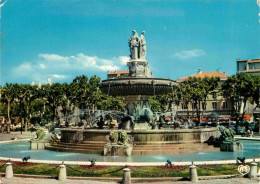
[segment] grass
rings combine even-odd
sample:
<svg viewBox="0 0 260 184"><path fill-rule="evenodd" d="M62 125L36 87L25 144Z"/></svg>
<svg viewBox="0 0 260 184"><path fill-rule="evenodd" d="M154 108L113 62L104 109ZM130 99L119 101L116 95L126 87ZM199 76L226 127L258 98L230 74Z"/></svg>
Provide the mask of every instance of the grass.
<svg viewBox="0 0 260 184"><path fill-rule="evenodd" d="M112 166L114 167L104 166L96 166L92 167L86 166L70 165L71 168L67 167L67 175L69 176L92 177L90 176L111 177L123 177L123 171L121 170L117 172L109 174L102 174L103 173L114 171L123 167L118 167ZM41 175L58 176L59 172L59 167L53 170L43 173L36 173L39 172L46 171L53 168L58 165L40 164L35 164L31 163L25 164L14 161L13 170L15 174L22 174ZM165 175L169 175L166 177L182 177L186 178L189 177L189 168L187 168L182 171L176 173L179 169L183 168L182 166L178 167L174 166L173 168L166 166L156 167L158 166L151 166L149 167L131 167L134 169L143 172L156 175L160 174ZM198 176L205 176L228 175L234 175L239 174L237 167L240 165L234 164L228 165L202 165L206 168L214 169L217 171L205 169L197 167ZM137 172L131 169L131 177L155 177L157 176L148 176ZM100 174L102 175L90 175L81 173L74 170L78 170L83 172L90 173ZM5 172L5 166L0 168L0 172ZM0 161L0 166L6 162ZM233 169L231 170L224 170L226 169ZM19 169L20 166L23 170ZM18 165L19 167L15 166Z"/></svg>

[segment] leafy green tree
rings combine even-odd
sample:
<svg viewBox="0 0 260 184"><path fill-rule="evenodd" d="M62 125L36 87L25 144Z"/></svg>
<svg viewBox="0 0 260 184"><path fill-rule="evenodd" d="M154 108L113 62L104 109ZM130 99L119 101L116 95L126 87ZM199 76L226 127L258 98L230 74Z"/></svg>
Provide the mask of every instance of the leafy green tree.
<svg viewBox="0 0 260 184"><path fill-rule="evenodd" d="M175 102L174 91L172 92L167 94L161 95L156 95L149 98L149 103L151 107L152 111L156 112L163 111L171 111L172 109L172 104Z"/></svg>
<svg viewBox="0 0 260 184"><path fill-rule="evenodd" d="M73 112L74 112L75 107L72 103L70 99L72 99L74 97L72 91L74 90L72 85L67 85L69 84L65 83L63 85L63 92L64 94L60 101L61 111L62 112L66 123L64 124L68 125L69 118L69 114Z"/></svg>
<svg viewBox="0 0 260 184"><path fill-rule="evenodd" d="M37 90L37 86L32 86L28 84L22 84L18 86L19 92L17 93L17 97L19 97L22 101L23 99L23 106L25 109L24 108L25 123L25 131L27 131L28 127L28 123L30 120L32 113L31 104L33 101L34 100L38 98Z"/></svg>
<svg viewBox="0 0 260 184"><path fill-rule="evenodd" d="M71 89L69 97L68 97L72 103L76 106L81 109L87 109L88 107L88 101L90 94L90 87L89 80L87 76L81 75L83 76L78 76L74 79L70 85L70 89Z"/></svg>
<svg viewBox="0 0 260 184"><path fill-rule="evenodd" d="M181 101L184 107L187 109L187 115L189 120L190 117L188 108L189 104L193 104L193 107L196 111L196 115L199 121L201 121L201 117L203 116L204 110L205 108L206 110L206 102L208 97L212 92L218 88L218 86L219 78L215 77L207 77L203 78L195 77L191 77L179 84L179 88L177 92L176 97L179 98L179 102Z"/></svg>
<svg viewBox="0 0 260 184"><path fill-rule="evenodd" d="M259 76L251 75L244 73L239 73L239 74L231 76L224 82L222 86L223 94L227 95L230 99L233 105L232 115L236 118L236 121L238 124L239 120L243 120L246 111L246 104L247 102L256 103L258 107L259 105L259 98L257 100L257 97L259 97L259 92L260 85L259 80Z"/></svg>
<svg viewBox="0 0 260 184"><path fill-rule="evenodd" d="M89 95L88 101L90 106L89 107L93 110L97 107L97 103L101 101L102 93L100 89L99 88L99 87L101 83L101 79L95 75L91 77L89 81L89 87L90 97Z"/></svg>
<svg viewBox="0 0 260 184"><path fill-rule="evenodd" d="M127 105L123 102L123 98L121 97L113 97L105 95L103 95L102 99L103 100L97 103L97 107L102 110L108 111L111 110L120 111L124 111L125 109L125 105Z"/></svg>
<svg viewBox="0 0 260 184"><path fill-rule="evenodd" d="M17 90L16 86L19 84L15 84L5 83L7 84L3 87L1 96L1 100L5 103L7 104L7 115L8 121L11 121L11 117L10 113L11 103L13 103L15 99L16 95L16 90Z"/></svg>
<svg viewBox="0 0 260 184"><path fill-rule="evenodd" d="M64 96L64 85L59 83L54 83L51 85L45 85L44 88L46 101L46 105L49 107L52 112L52 121L54 122L57 117L58 119L58 108L62 99Z"/></svg>

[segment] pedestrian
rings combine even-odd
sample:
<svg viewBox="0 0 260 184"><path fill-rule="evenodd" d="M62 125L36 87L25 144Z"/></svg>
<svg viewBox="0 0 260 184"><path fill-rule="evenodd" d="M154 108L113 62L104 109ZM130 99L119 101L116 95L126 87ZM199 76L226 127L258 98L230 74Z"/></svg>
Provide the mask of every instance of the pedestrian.
<svg viewBox="0 0 260 184"><path fill-rule="evenodd" d="M250 137L250 130L248 128L247 132L247 136Z"/></svg>

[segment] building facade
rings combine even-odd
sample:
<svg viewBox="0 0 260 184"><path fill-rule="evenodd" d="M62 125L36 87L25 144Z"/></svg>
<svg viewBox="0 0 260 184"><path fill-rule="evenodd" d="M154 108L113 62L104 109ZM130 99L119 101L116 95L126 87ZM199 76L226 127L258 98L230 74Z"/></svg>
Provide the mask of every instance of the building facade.
<svg viewBox="0 0 260 184"><path fill-rule="evenodd" d="M124 70L126 71L118 71L108 72L107 77L109 79L115 78L128 77L129 75L129 70Z"/></svg>
<svg viewBox="0 0 260 184"><path fill-rule="evenodd" d="M237 73L246 73L254 75L260 75L260 59L253 59L243 60L237 59Z"/></svg>
<svg viewBox="0 0 260 184"><path fill-rule="evenodd" d="M230 117L231 112L232 108L232 104L230 100L227 96L223 96L220 90L221 89L218 89L209 94L205 104L201 104L200 108L200 112L203 112L203 116L205 117L213 113L216 113L224 118ZM218 77L220 78L220 82L219 86L229 77L228 75L219 71L219 70L215 72L203 72L200 68L197 73L183 78L180 78L176 81L180 83L185 81L186 80L190 77L197 77L201 78L210 77ZM177 108L177 115L185 116L189 115L190 116L194 115L195 117L197 111L192 103L190 103L186 108L184 104L180 103L178 107Z"/></svg>
<svg viewBox="0 0 260 184"><path fill-rule="evenodd" d="M238 59L237 62L237 73L246 73L252 75L260 75L260 59L252 59L242 60ZM250 115L250 121L254 121L258 119L259 123L260 121L260 108L256 108L256 105L251 103L247 102L246 107L246 114ZM260 92L260 87L259 89L259 94Z"/></svg>

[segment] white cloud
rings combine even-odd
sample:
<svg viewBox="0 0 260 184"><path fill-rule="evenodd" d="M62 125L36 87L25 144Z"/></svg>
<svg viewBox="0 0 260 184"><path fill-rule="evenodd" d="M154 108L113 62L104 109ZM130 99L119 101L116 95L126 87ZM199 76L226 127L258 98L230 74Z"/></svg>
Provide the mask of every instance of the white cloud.
<svg viewBox="0 0 260 184"><path fill-rule="evenodd" d="M54 61L68 61L68 57L65 57L54 54L39 54L39 57L45 59L43 60Z"/></svg>
<svg viewBox="0 0 260 184"><path fill-rule="evenodd" d="M39 66L41 69L45 69L46 67L44 64L40 63Z"/></svg>
<svg viewBox="0 0 260 184"><path fill-rule="evenodd" d="M65 75L61 75L55 74L51 76L55 77L53 78L64 79L67 77Z"/></svg>
<svg viewBox="0 0 260 184"><path fill-rule="evenodd" d="M126 63L127 65L127 61L128 63L130 58L125 56L120 56L119 58L121 62L121 64L125 65Z"/></svg>
<svg viewBox="0 0 260 184"><path fill-rule="evenodd" d="M30 71L31 70L33 66L30 64L32 63L26 62L24 63L23 63L19 66L21 70L21 71L25 72L26 71Z"/></svg>
<svg viewBox="0 0 260 184"><path fill-rule="evenodd" d="M64 80L73 75L91 72L93 73L112 71L118 70L129 61L129 57L125 56L114 57L111 59L100 58L97 56L90 56L80 53L74 56L63 56L55 54L50 54L42 53L38 55L38 60L34 62L25 62L19 65L12 70L17 78L20 77L34 81L37 80L41 81L45 81L48 77L52 77L58 80Z"/></svg>
<svg viewBox="0 0 260 184"><path fill-rule="evenodd" d="M194 49L192 50L185 50L178 52L174 54L174 57L176 57L180 59L187 59L196 57L200 57L206 54L205 53L203 50L199 49Z"/></svg>

